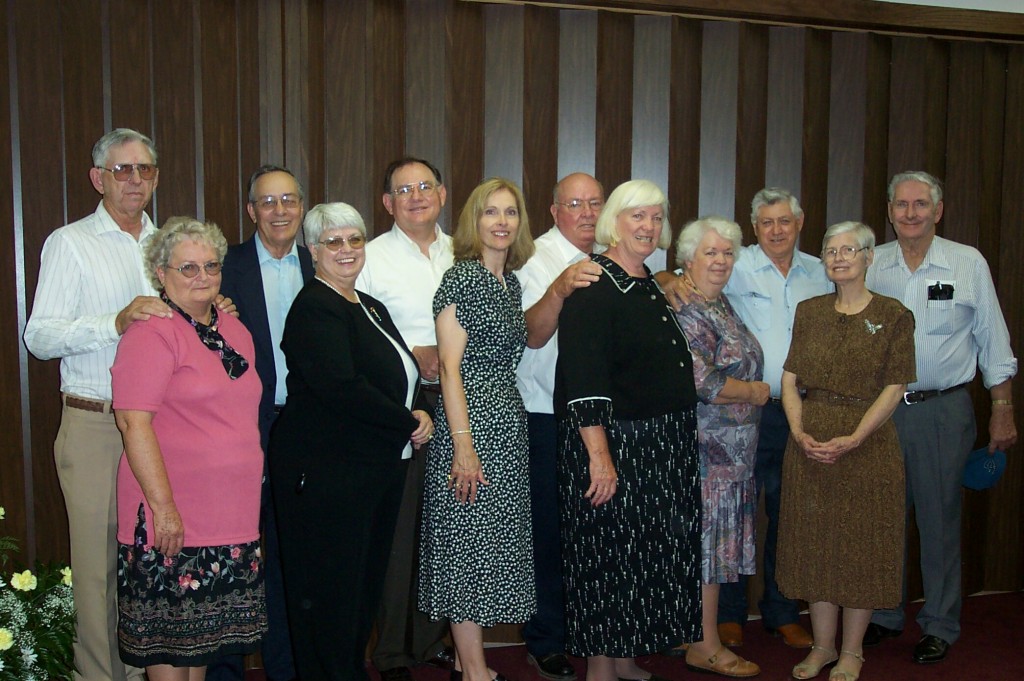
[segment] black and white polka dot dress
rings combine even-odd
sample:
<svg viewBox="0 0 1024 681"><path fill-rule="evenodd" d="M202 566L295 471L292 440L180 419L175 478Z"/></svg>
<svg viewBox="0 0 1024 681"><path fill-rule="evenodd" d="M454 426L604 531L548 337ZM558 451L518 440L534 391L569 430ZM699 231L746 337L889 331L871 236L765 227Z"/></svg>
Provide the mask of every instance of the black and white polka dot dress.
<svg viewBox="0 0 1024 681"><path fill-rule="evenodd" d="M514 274L505 274L505 286L478 261L459 261L445 274L433 301L434 317L451 304L456 304L456 318L468 335L461 368L473 441L489 486L480 485L475 504L460 504L447 487L454 449L441 395L435 420L436 432L430 448L426 473L420 551L419 608L434 619L447 618L453 622L472 621L483 626L527 621L536 611L530 509L526 413L514 376L525 346L526 336L521 287Z"/></svg>

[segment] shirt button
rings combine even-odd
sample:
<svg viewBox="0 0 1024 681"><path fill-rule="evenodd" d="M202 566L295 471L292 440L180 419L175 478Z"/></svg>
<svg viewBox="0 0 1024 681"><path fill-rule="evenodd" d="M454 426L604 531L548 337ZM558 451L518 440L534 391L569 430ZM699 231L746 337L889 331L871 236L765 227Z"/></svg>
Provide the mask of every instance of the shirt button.
<svg viewBox="0 0 1024 681"><path fill-rule="evenodd" d="M650 296L651 300L657 300L657 296L654 294L653 294Z"/></svg>
<svg viewBox="0 0 1024 681"><path fill-rule="evenodd" d="M678 344L676 343L678 342L674 339L672 339L671 343L674 345Z"/></svg>
<svg viewBox="0 0 1024 681"><path fill-rule="evenodd" d="M661 318L663 322L668 321L667 317L666 316L662 316Z"/></svg>
<svg viewBox="0 0 1024 681"><path fill-rule="evenodd" d="M681 361L680 360L679 365L680 367L684 367L685 369L685 362Z"/></svg>

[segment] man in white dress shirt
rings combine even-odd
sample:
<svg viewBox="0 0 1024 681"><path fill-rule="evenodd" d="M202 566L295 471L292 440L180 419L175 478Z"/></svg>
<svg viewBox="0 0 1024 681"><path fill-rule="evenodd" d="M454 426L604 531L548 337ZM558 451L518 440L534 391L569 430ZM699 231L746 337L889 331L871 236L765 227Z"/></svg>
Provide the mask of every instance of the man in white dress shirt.
<svg viewBox="0 0 1024 681"><path fill-rule="evenodd" d="M1012 402L1012 380L1018 368L987 262L977 249L936 236L936 225L943 215L942 184L927 172L911 171L895 174L888 187L888 216L898 240L876 247L874 261L866 276L869 289L899 300L914 313L917 377L893 415L905 459L908 509L913 506L920 535L921 568L925 601L916 619L924 634L915 647L913 659L920 664L940 662L960 635L961 585L961 485L966 459L976 440L976 425L971 397L965 387L972 382L979 367L992 400L988 451L1012 447L1017 438ZM865 635L864 646L877 645L882 639L899 635L904 627L903 607L875 612Z"/></svg>
<svg viewBox="0 0 1024 681"><path fill-rule="evenodd" d="M382 201L395 222L391 230L367 243L365 264L355 287L383 302L417 361L423 380L422 388L433 406L438 394L438 356L432 307L433 298L444 274L453 264L452 239L436 223L447 196L440 171L426 160L409 157L392 162L385 172ZM385 681L411 681L410 667L422 662L449 664L453 661L451 652L441 641L447 631L447 621L433 622L417 608L416 591L419 521L423 493L426 453L425 449L416 452L409 468L389 561L377 624L378 638L372 661Z"/></svg>
<svg viewBox="0 0 1024 681"><path fill-rule="evenodd" d="M52 232L44 244L33 308L25 330L25 346L40 360L59 358L63 409L54 454L69 521L74 600L77 613L77 638L74 647L77 680L104 681L143 678L143 670L124 666L119 657L116 632L116 474L123 447L111 408L111 369L120 337L133 321L172 314L152 287L144 271L142 249L156 229L145 210L158 183L157 154L151 139L131 129L116 129L100 138L93 148L89 178L102 199L94 213Z"/></svg>
<svg viewBox="0 0 1024 681"><path fill-rule="evenodd" d="M592 177L584 173L574 173L561 180L555 187L551 211L555 226L535 240L535 253L517 274L523 289L523 308L527 311L528 345L517 371L517 383L527 411L530 452L530 482L534 557L538 612L525 625L522 632L530 661L542 677L555 681L572 681L577 676L565 653L565 634L556 460L557 456L557 430L552 401L557 350L557 323L563 300L576 289L598 279L601 269L589 259L595 243L595 225L604 203L603 187Z"/></svg>

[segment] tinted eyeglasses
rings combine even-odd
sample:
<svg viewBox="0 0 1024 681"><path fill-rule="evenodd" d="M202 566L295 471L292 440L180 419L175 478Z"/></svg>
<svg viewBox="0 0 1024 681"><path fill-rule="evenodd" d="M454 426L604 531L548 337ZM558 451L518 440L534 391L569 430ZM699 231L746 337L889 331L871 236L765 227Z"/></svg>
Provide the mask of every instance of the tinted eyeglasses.
<svg viewBox="0 0 1024 681"><path fill-rule="evenodd" d="M366 243L366 238L361 235L357 234L348 237L336 236L330 237L317 243L324 246L329 250L333 252L339 251L346 242L350 248L358 250L363 248Z"/></svg>
<svg viewBox="0 0 1024 681"><path fill-rule="evenodd" d="M101 166L95 166L98 168L110 172L113 176L115 180L124 182L130 180L137 169L142 180L152 180L156 176L158 168L155 164L145 164L121 163L109 168Z"/></svg>
<svg viewBox="0 0 1024 681"><path fill-rule="evenodd" d="M185 263L178 267L172 267L168 266L168 269L175 270L182 274L186 278L191 279L197 277L201 269L205 271L208 276L216 276L222 271L222 263L217 261L211 261L201 265L196 263Z"/></svg>

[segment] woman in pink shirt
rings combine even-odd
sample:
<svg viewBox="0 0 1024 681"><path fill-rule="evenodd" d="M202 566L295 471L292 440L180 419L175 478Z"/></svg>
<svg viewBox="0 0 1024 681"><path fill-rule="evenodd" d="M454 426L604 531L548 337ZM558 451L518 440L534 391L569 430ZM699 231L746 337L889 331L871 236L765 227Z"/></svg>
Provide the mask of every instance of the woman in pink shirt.
<svg viewBox="0 0 1024 681"><path fill-rule="evenodd" d="M204 673L207 662L222 655L254 652L267 629L258 524L263 459L256 417L262 386L251 360L255 354L250 334L238 320L215 309L227 243L216 225L189 218L171 218L146 246L146 267L169 312L131 323L121 339L112 371L113 405L125 445L117 479L119 567L118 573L119 647L123 662L146 669L150 681L186 681Z"/></svg>

